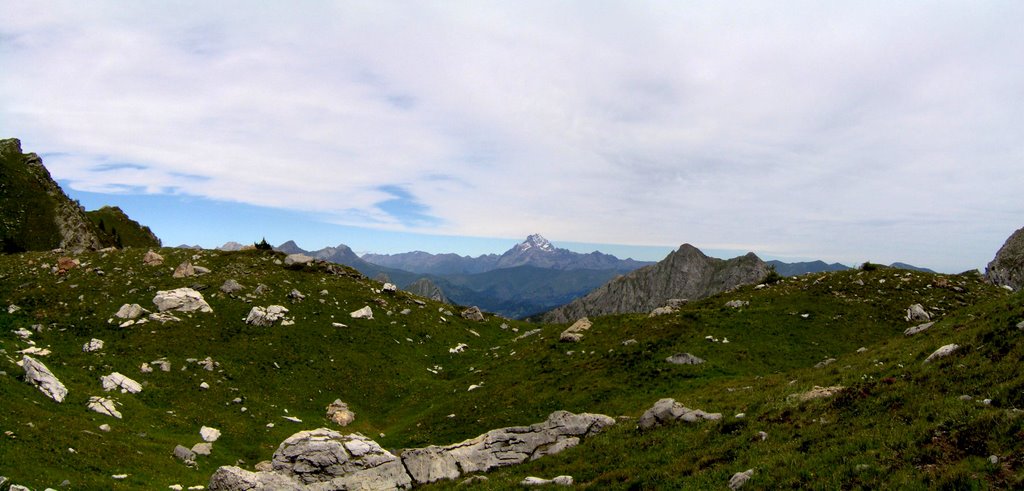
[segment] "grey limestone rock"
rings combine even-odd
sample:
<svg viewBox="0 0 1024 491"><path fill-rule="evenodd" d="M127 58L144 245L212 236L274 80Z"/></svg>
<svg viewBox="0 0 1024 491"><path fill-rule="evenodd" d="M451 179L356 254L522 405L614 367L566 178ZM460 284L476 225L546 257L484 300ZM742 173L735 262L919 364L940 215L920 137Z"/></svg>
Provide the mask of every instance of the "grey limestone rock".
<svg viewBox="0 0 1024 491"><path fill-rule="evenodd" d="M482 321L485 319L483 314L479 308L475 306L471 306L461 312L461 316L465 319L475 321Z"/></svg>
<svg viewBox="0 0 1024 491"><path fill-rule="evenodd" d="M186 447L181 445L177 445L174 449L172 453L174 457L184 462L189 462L195 460L196 456L195 452Z"/></svg>
<svg viewBox="0 0 1024 491"><path fill-rule="evenodd" d="M123 304L115 314L115 317L122 319L134 320L144 315L149 313L149 311L145 309L138 304Z"/></svg>
<svg viewBox="0 0 1024 491"><path fill-rule="evenodd" d="M907 321L918 322L927 322L931 320L931 316L924 308L921 304L912 304L907 310L905 318Z"/></svg>
<svg viewBox="0 0 1024 491"><path fill-rule="evenodd" d="M666 398L658 401L639 418L637 425L638 429L643 430L647 430L680 420L687 422L695 422L701 420L719 420L723 417L721 413L707 413L701 410L688 408L670 398Z"/></svg>
<svg viewBox="0 0 1024 491"><path fill-rule="evenodd" d="M98 413L121 419L122 415L116 408L116 402L112 399L96 396L92 396L87 404L87 408Z"/></svg>
<svg viewBox="0 0 1024 491"><path fill-rule="evenodd" d="M666 359L667 362L672 364L687 365L696 365L701 364L706 361L689 353L679 353L671 356Z"/></svg>
<svg viewBox="0 0 1024 491"><path fill-rule="evenodd" d="M123 393L137 393L142 391L142 386L137 382L117 372L112 372L110 375L102 376L100 378L104 391L120 390Z"/></svg>
<svg viewBox="0 0 1024 491"><path fill-rule="evenodd" d="M730 479L728 485L729 489L734 491L742 487L752 477L754 473L754 469L749 469L742 472L738 472L733 475Z"/></svg>
<svg viewBox="0 0 1024 491"><path fill-rule="evenodd" d="M588 318L584 317L579 319L568 328L560 334L559 340L562 342L578 342L583 338L583 333L592 327L592 323Z"/></svg>
<svg viewBox="0 0 1024 491"><path fill-rule="evenodd" d="M191 277L196 275L196 271L194 266L190 262L186 261L178 266L173 273L172 277L176 278L180 278Z"/></svg>
<svg viewBox="0 0 1024 491"><path fill-rule="evenodd" d="M241 291L244 287L235 280L233 279L228 279L219 287L220 291L226 294L230 294L235 293Z"/></svg>
<svg viewBox="0 0 1024 491"><path fill-rule="evenodd" d="M257 306L252 307L245 321L248 324L260 327L268 327L279 321L283 321L285 314L289 312L287 308L279 305L271 305L265 308Z"/></svg>
<svg viewBox="0 0 1024 491"><path fill-rule="evenodd" d="M314 258L304 254L298 253L296 254L290 254L285 257L284 264L286 266L303 265L314 261Z"/></svg>
<svg viewBox="0 0 1024 491"><path fill-rule="evenodd" d="M956 344L948 344L939 348L925 359L924 363L929 363L934 360L940 359L949 356L959 349L961 347Z"/></svg>
<svg viewBox="0 0 1024 491"><path fill-rule="evenodd" d="M926 323L920 324L907 329L903 332L905 336L911 336L927 330L934 325L934 322L928 322Z"/></svg>
<svg viewBox="0 0 1024 491"><path fill-rule="evenodd" d="M185 312L212 312L212 309L203 297L201 293L191 288L184 287L178 289L163 291L158 291L153 301L160 312L170 311Z"/></svg>
<svg viewBox="0 0 1024 491"><path fill-rule="evenodd" d="M347 404L339 399L336 399L335 401L328 405L326 414L328 419L343 427L351 423L355 418L355 413L350 410Z"/></svg>
<svg viewBox="0 0 1024 491"><path fill-rule="evenodd" d="M25 355L22 360L22 365L25 372L25 380L39 388L40 391L58 403L63 402L68 392L66 388L53 374L44 364L29 356Z"/></svg>
<svg viewBox="0 0 1024 491"><path fill-rule="evenodd" d="M373 314L372 310L369 306L365 306L362 308L357 310L350 313L350 317L358 319L368 319L373 320Z"/></svg>
<svg viewBox="0 0 1024 491"><path fill-rule="evenodd" d="M164 259L161 255L149 249L145 254L143 258L143 264L149 266L157 266L163 263Z"/></svg>
<svg viewBox="0 0 1024 491"><path fill-rule="evenodd" d="M1009 287L1014 290L1018 290L1024 287L1024 227L1013 233L1006 241L986 268L986 279L996 285Z"/></svg>
<svg viewBox="0 0 1024 491"><path fill-rule="evenodd" d="M83 352L94 352L103 349L104 345L104 341L94 338L88 342L84 344L82 348Z"/></svg>
<svg viewBox="0 0 1024 491"><path fill-rule="evenodd" d="M597 433L614 424L614 419L603 415L585 413L575 414L564 411L555 411L545 422L523 427L513 427L493 430L475 438L451 445L410 449L402 453L402 459L412 478L418 484L430 483L443 479L454 479L465 473L484 472L500 467L517 464L559 452L578 444L580 439Z"/></svg>
<svg viewBox="0 0 1024 491"><path fill-rule="evenodd" d="M563 476L558 476L552 479L547 479L530 476L521 481L520 485L525 486L542 486L549 485L572 486L574 482L573 476L561 475Z"/></svg>

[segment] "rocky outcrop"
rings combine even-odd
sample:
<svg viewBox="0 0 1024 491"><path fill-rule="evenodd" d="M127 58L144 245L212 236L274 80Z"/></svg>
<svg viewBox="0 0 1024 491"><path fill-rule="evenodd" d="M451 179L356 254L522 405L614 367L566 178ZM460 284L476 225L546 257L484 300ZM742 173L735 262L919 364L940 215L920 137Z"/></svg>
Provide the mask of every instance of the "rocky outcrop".
<svg viewBox="0 0 1024 491"><path fill-rule="evenodd" d="M757 283L769 273L769 267L753 253L727 260L708 257L696 248L685 243L659 263L636 270L613 280L583 297L543 315L543 322L562 323L581 317L626 313L649 312L675 298L699 299L743 285Z"/></svg>
<svg viewBox="0 0 1024 491"><path fill-rule="evenodd" d="M328 405L326 414L327 418L342 427L346 426L355 420L355 413L350 410L347 404L339 399L336 399L335 401Z"/></svg>
<svg viewBox="0 0 1024 491"><path fill-rule="evenodd" d="M404 450L399 457L383 449L375 441L358 434L346 435L324 428L296 433L281 444L273 456L270 471L250 472L234 466L222 466L211 478L209 488L214 491L286 490L384 490L403 489L444 479L455 479L466 473L483 472L504 466L513 465L556 453L579 444L580 439L597 433L616 422L608 416L593 414L576 414L556 410L545 422L529 426L498 429L457 444Z"/></svg>
<svg viewBox="0 0 1024 491"><path fill-rule="evenodd" d="M405 289L409 293L441 303L450 303L442 290L428 278L421 278L406 286Z"/></svg>
<svg viewBox="0 0 1024 491"><path fill-rule="evenodd" d="M694 422L701 420L719 420L723 417L721 413L707 413L698 409L690 409L670 398L666 398L658 401L649 409L645 411L638 421L637 428L641 430L646 430L664 425L675 421Z"/></svg>
<svg viewBox="0 0 1024 491"><path fill-rule="evenodd" d="M1018 290L1024 287L1024 227L1013 233L999 250L994 258L986 267L986 278L994 284Z"/></svg>
<svg viewBox="0 0 1024 491"><path fill-rule="evenodd" d="M257 306L252 307L245 321L248 324L260 327L267 327L271 326L278 321L283 321L285 314L289 312L287 308L279 305L271 305L265 308Z"/></svg>
<svg viewBox="0 0 1024 491"><path fill-rule="evenodd" d="M357 310L350 313L350 317L357 319L368 319L373 320L373 315L372 310L369 306L365 306L362 308Z"/></svg>
<svg viewBox="0 0 1024 491"><path fill-rule="evenodd" d="M555 411L545 422L525 427L515 427L493 430L483 435L454 445L429 447L409 450L402 453L403 462L416 483L423 484L444 479L454 479L465 473L484 472L500 467L517 464L559 452L577 445L581 438L597 433L614 423L614 419L607 416L594 414L575 414L564 411Z"/></svg>
<svg viewBox="0 0 1024 491"><path fill-rule="evenodd" d="M682 365L697 365L701 364L705 362L705 360L693 355L689 353L678 353L666 358L666 361L671 364Z"/></svg>
<svg viewBox="0 0 1024 491"><path fill-rule="evenodd" d="M116 403L113 399L96 396L91 396L87 404L87 408L95 412L120 419L122 418L122 414L116 409Z"/></svg>
<svg viewBox="0 0 1024 491"><path fill-rule="evenodd" d="M936 360L950 356L961 347L957 344L948 344L941 347L935 351L925 359L924 363L929 363Z"/></svg>
<svg viewBox="0 0 1024 491"><path fill-rule="evenodd" d="M44 364L27 355L22 358L22 366L25 371L25 380L34 385L48 397L59 403L64 400L68 392L66 388L53 374Z"/></svg>
<svg viewBox="0 0 1024 491"><path fill-rule="evenodd" d="M583 333L592 327L592 322L587 318L585 317L578 320L560 334L559 340L562 342L579 342L583 337Z"/></svg>
<svg viewBox="0 0 1024 491"><path fill-rule="evenodd" d="M187 312L212 312L212 309L205 300L200 292L190 288L178 288L178 289L166 291L158 291L153 301L160 312L170 311Z"/></svg>
<svg viewBox="0 0 1024 491"><path fill-rule="evenodd" d="M0 242L0 250L7 252L17 252L29 250L48 250L59 248L71 250L98 249L104 246L98 229L88 218L85 211L77 202L70 199L53 179L36 153L22 153L20 140L3 138L0 142Z"/></svg>
<svg viewBox="0 0 1024 491"><path fill-rule="evenodd" d="M119 390L123 393L137 393L142 391L142 385L118 372L112 372L111 374L100 377L104 391L108 391Z"/></svg>

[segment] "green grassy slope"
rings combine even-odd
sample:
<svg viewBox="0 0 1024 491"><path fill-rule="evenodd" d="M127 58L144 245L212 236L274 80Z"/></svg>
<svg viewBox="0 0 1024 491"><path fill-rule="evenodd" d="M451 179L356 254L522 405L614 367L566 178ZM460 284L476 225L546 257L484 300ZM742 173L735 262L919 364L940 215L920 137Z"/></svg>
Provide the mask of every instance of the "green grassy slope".
<svg viewBox="0 0 1024 491"><path fill-rule="evenodd" d="M161 247L161 242L149 228L140 224L126 215L120 208L116 207L105 206L100 209L86 212L89 219L98 229L105 244L121 248L126 247Z"/></svg>
<svg viewBox="0 0 1024 491"><path fill-rule="evenodd" d="M1016 323L1024 319L1024 300L969 276L946 276L893 270L853 271L798 277L759 290L749 287L687 305L679 313L653 318L635 314L598 318L578 345L557 342L564 325L540 325L494 318L472 323L442 311L452 307L374 291L378 283L352 276L289 270L275 263L281 254L162 249L164 266L145 267L137 250L82 254L83 267L59 277L42 266L58 259L51 252L0 256L0 306L18 305L19 312L0 311L0 398L6 403L0 421L1 474L39 489L69 479L75 488L148 489L204 483L218 466L240 462L248 468L270 457L280 442L296 431L330 425L324 414L327 404L340 397L358 414L355 423L342 431L361 431L390 449L456 442L494 428L542 421L552 410L588 411L635 418L660 398L673 397L691 407L727 414L723 421L636 432L629 420L565 453L491 474L485 488L513 488L526 475L570 474L590 488L722 488L733 472L757 468L751 487L864 487L1011 486L1020 484L1021 421L1015 411L1024 381L1015 368L1023 355ZM155 290L206 285L202 291L215 312L182 315L182 322L121 328L107 322L124 302L151 308ZM30 339L54 353L41 359L69 388L68 400L58 405L21 380L16 351L29 346L10 331L35 324L47 326ZM117 394L124 421L86 411L88 396L103 395L98 378L116 370L145 384L142 394ZM197 444L202 424L223 430L210 457L199 457L197 470L188 468L171 458L173 446ZM256 328L242 322L252 305L285 304L296 325ZM918 302L941 317L931 330L905 340L905 308ZM787 396L817 385L843 385L849 388L832 399L797 402ZM186 259L213 270L208 276L172 279L172 268ZM965 347L947 360L922 366L921 361L936 348L953 341ZM708 361L700 366L670 366L665 357L687 351ZM172 362L172 372L139 373L139 364L163 357ZM247 287L233 298L216 290L229 277ZM94 336L108 343L101 353L82 353L81 346ZM348 313L368 304L374 310L375 320L350 319ZM185 361L209 356L220 364L213 373ZM751 302L740 310L723 306L733 298ZM307 297L295 304L286 297L294 287ZM269 286L266 293L247 300L258 283ZM759 430L770 434L766 442L750 441ZM469 345L463 354L448 351L460 342ZM812 366L828 357L838 360L821 369ZM999 464L987 464L992 453L1003 457ZM97 429L104 422L114 427L108 434Z"/></svg>

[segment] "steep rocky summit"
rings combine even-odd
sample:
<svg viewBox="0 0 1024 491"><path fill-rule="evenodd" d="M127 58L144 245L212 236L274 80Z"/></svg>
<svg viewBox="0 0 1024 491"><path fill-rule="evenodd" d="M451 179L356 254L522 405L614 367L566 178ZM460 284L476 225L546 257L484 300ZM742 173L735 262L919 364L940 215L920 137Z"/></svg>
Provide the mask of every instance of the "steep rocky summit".
<svg viewBox="0 0 1024 491"><path fill-rule="evenodd" d="M986 276L989 281L997 285L1010 287L1016 290L1024 287L1024 228L1021 228L1011 235L997 253L994 259L987 265Z"/></svg>
<svg viewBox="0 0 1024 491"><path fill-rule="evenodd" d="M583 297L543 315L544 322L566 322L583 317L623 313L648 312L663 305L672 298L700 299L742 285L758 282L769 273L768 265L752 253L727 260L708 257L695 247L685 243L660 262L619 277Z"/></svg>
<svg viewBox="0 0 1024 491"><path fill-rule="evenodd" d="M23 153L20 141L16 139L2 139L0 143L0 245L5 252L16 252L30 250L45 250L57 248L72 249L99 249L102 245L99 232L80 205L69 198L52 178L36 153Z"/></svg>
<svg viewBox="0 0 1024 491"><path fill-rule="evenodd" d="M23 153L19 139L0 139L0 250L6 253L55 249L78 250L97 249L110 246L160 247L160 241L149 229L132 220L118 207L104 207L98 210L87 212L75 201L71 200L51 176L36 153Z"/></svg>

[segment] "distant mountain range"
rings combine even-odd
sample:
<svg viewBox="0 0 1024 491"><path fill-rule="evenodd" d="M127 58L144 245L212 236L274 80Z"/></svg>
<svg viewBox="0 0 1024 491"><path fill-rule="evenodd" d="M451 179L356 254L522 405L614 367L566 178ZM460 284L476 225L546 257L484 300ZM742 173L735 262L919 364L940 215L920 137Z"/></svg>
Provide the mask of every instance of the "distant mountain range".
<svg viewBox="0 0 1024 491"><path fill-rule="evenodd" d="M522 266L561 270L611 270L626 272L654 263L629 259L621 260L615 256L595 251L586 255L555 247L549 241L539 234L533 234L501 255L491 254L474 257L451 254L435 254L419 251L389 255L385 254L364 254L361 259L377 265L419 273L439 275L456 275L474 274Z"/></svg>
<svg viewBox="0 0 1024 491"><path fill-rule="evenodd" d="M372 278L389 281L406 290L413 291L426 297L463 305L475 305L486 311L494 312L513 319L540 313L564 304L589 292L616 277L652 263L629 259L621 260L614 256L597 252L582 254L556 247L539 234L533 234L501 255L492 254L473 257L450 254L432 254L421 251L391 255L369 254L360 257L344 244L315 251L306 251L290 240L274 248L288 254L301 253L320 259L349 266ZM221 248L235 247L230 242Z"/></svg>
<svg viewBox="0 0 1024 491"><path fill-rule="evenodd" d="M812 273L849 270L851 267L838 263L826 263L820 260L808 262L803 262L787 263L776 260L771 260L766 263L774 267L777 273L786 277ZM902 262L895 262L887 266L891 268L902 269L922 272L935 273L932 269L918 267Z"/></svg>

